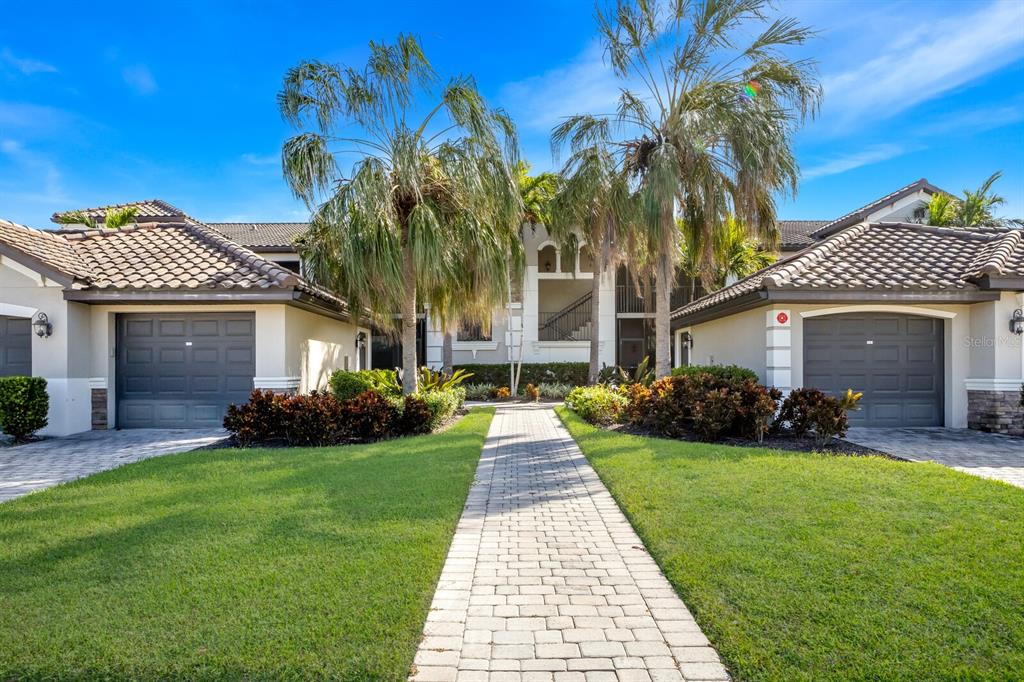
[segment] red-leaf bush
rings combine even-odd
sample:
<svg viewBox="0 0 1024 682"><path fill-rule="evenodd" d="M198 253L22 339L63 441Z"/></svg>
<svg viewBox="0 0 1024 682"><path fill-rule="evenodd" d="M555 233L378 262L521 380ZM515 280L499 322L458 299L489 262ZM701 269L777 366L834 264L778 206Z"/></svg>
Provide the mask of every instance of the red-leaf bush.
<svg viewBox="0 0 1024 682"><path fill-rule="evenodd" d="M429 433L433 422L433 412L427 402L423 398L413 395L409 395L404 398L403 409L398 417L396 431L403 435L413 435Z"/></svg>
<svg viewBox="0 0 1024 682"><path fill-rule="evenodd" d="M376 440L393 435L393 428L398 425L399 411L397 406L379 393L373 390L368 390L350 399L342 401L342 433L350 439L362 441Z"/></svg>
<svg viewBox="0 0 1024 682"><path fill-rule="evenodd" d="M799 388L793 390L783 403L775 422L777 427L787 425L794 434L801 436L813 430L817 446L823 446L833 437L845 437L849 425L847 412L857 409L861 394L848 390L844 398L836 398L814 388Z"/></svg>
<svg viewBox="0 0 1024 682"><path fill-rule="evenodd" d="M290 397L282 402L282 422L285 439L290 446L324 446L339 443L343 436L344 414L342 404L330 394L315 391L307 395L298 395Z"/></svg>
<svg viewBox="0 0 1024 682"><path fill-rule="evenodd" d="M255 444L272 442L284 438L284 425L283 421L284 405L289 396L255 388L251 393L249 402L241 405L229 405L223 424L225 429L231 433L236 443L242 447L249 447Z"/></svg>

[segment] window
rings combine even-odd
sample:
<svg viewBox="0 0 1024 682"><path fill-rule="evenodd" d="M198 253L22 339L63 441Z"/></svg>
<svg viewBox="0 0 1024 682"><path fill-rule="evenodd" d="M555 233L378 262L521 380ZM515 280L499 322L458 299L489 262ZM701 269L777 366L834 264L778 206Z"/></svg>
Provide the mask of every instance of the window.
<svg viewBox="0 0 1024 682"><path fill-rule="evenodd" d="M557 272L558 268L557 259L557 251L553 245L548 245L538 250L538 271L542 273L552 273Z"/></svg>
<svg viewBox="0 0 1024 682"><path fill-rule="evenodd" d="M580 248L580 264L579 269L581 273L590 273L594 272L594 264L593 259L588 249L584 248Z"/></svg>
<svg viewBox="0 0 1024 682"><path fill-rule="evenodd" d="M485 325L478 323L465 323L460 326L456 337L459 342L467 342L492 341L492 332L490 324Z"/></svg>

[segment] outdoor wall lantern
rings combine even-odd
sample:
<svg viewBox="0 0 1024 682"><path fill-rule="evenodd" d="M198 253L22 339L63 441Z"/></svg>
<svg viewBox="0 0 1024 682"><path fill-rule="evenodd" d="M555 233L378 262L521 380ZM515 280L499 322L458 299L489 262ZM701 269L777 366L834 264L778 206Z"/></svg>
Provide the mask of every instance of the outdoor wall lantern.
<svg viewBox="0 0 1024 682"><path fill-rule="evenodd" d="M42 338L48 337L52 335L52 325L49 321L47 316L44 312L39 312L32 323L33 329L36 335Z"/></svg>
<svg viewBox="0 0 1024 682"><path fill-rule="evenodd" d="M1009 324L1009 328L1012 333L1019 335L1024 334L1024 309L1018 309L1013 312Z"/></svg>
<svg viewBox="0 0 1024 682"><path fill-rule="evenodd" d="M689 350L693 348L693 335L689 332L683 332L682 337L682 343L683 347Z"/></svg>

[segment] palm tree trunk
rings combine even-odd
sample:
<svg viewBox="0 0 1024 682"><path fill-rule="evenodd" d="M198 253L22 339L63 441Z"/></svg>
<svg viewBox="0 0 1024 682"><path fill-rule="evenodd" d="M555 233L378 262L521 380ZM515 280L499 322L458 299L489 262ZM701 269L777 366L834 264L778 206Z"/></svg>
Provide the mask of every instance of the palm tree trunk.
<svg viewBox="0 0 1024 682"><path fill-rule="evenodd" d="M593 263L593 274L591 296L591 319L590 323L591 331L588 384L596 384L599 378L600 366L599 352L600 348L600 295L601 277L604 271L606 256L605 241L602 237L599 224L592 227L590 245Z"/></svg>
<svg viewBox="0 0 1024 682"><path fill-rule="evenodd" d="M416 285L416 275L411 246L408 239L408 227L403 226L403 263L404 293L401 312L402 318L402 345L403 393L407 395L416 392L418 387L418 372L416 352L417 348Z"/></svg>
<svg viewBox="0 0 1024 682"><path fill-rule="evenodd" d="M675 248L675 240L669 237L675 224L672 202L668 202L662 209L663 242L660 246L655 276L655 376L659 378L671 375L671 349L670 316L671 294L674 284L674 276L672 261L669 250Z"/></svg>
<svg viewBox="0 0 1024 682"><path fill-rule="evenodd" d="M443 372L449 375L453 373L453 335L446 327L444 331L442 354L442 358Z"/></svg>

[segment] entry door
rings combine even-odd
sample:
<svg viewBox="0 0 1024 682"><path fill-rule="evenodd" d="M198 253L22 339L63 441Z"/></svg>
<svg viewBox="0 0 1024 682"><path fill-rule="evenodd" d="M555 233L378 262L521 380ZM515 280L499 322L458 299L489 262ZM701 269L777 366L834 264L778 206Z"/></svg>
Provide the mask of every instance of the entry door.
<svg viewBox="0 0 1024 682"><path fill-rule="evenodd" d="M864 393L861 410L849 413L851 424L866 426L943 426L944 363L943 320L911 315L880 313L852 313L808 318L804 322L804 386L817 388L833 394L845 393L848 388Z"/></svg>
<svg viewBox="0 0 1024 682"><path fill-rule="evenodd" d="M0 316L0 376L32 376L31 338L32 334L31 325L31 320L27 318Z"/></svg>
<svg viewBox="0 0 1024 682"><path fill-rule="evenodd" d="M122 314L117 316L117 356L116 379L117 425L122 428L177 428L220 427L228 404L246 402L253 385L255 366L254 313L189 313L185 314Z"/></svg>

